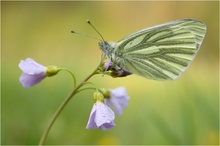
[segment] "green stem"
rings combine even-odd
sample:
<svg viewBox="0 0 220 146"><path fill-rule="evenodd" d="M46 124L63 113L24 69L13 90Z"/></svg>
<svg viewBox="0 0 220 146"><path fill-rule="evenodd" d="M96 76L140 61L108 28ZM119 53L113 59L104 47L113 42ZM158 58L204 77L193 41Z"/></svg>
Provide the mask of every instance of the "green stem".
<svg viewBox="0 0 220 146"><path fill-rule="evenodd" d="M81 89L76 92L76 94L85 90L89 90L89 89L93 90L97 90L97 88L93 87L87 87L82 89Z"/></svg>
<svg viewBox="0 0 220 146"><path fill-rule="evenodd" d="M98 74L99 65L95 70L80 83L77 87L73 89L70 93L61 104L56 111L53 116L48 126L45 130L43 134L39 143L39 145L43 145L45 141L52 126L59 115L66 105L75 94L77 93L78 89L83 86L85 82L89 80L90 78L96 74Z"/></svg>
<svg viewBox="0 0 220 146"><path fill-rule="evenodd" d="M69 70L65 68L61 68L61 70L63 70L69 72L73 78L74 82L74 89L76 86L76 79L73 73Z"/></svg>

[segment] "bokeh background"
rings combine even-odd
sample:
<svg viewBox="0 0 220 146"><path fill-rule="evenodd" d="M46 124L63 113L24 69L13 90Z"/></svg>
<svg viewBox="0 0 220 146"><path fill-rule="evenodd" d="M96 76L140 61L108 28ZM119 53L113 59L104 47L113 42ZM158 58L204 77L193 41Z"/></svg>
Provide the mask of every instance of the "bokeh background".
<svg viewBox="0 0 220 146"><path fill-rule="evenodd" d="M177 19L190 18L201 20L207 24L207 33L203 43L195 59L189 68L177 81L158 81L148 80L135 75L115 79L108 76L95 76L90 80L101 88L115 88L121 86L125 86L130 97L129 105L124 111L122 116L116 116L115 122L116 126L112 130L102 131L98 129L90 130L85 129L93 102L92 97L93 91L89 90L78 94L67 105L53 126L46 141L46 144L141 144L208 144L218 144L219 140L219 45L219 2L191 2L187 1L183 2L156 2L152 1L140 2L61 2L11 2L3 1L1 5L1 76L1 136L2 144L20 145L31 144L38 144L41 136L49 121L57 108L72 88L72 78L67 72L61 72L56 76L43 80L40 84L28 89L23 88L18 79L21 74L18 63L29 56L44 65L55 65L68 68L74 72L78 82L87 76L99 63L101 54L97 40L69 33L73 30L100 38L96 32L86 23L86 19L90 19L106 40L116 41L129 34L138 30Z"/></svg>

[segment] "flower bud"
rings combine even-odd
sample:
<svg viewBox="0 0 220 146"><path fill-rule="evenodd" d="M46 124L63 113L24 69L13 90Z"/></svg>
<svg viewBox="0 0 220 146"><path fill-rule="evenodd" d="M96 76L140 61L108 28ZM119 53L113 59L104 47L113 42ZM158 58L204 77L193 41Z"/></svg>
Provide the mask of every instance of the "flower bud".
<svg viewBox="0 0 220 146"><path fill-rule="evenodd" d="M57 66L51 65L49 66L47 66L46 75L48 77L52 76L57 74L60 70Z"/></svg>
<svg viewBox="0 0 220 146"><path fill-rule="evenodd" d="M97 91L93 93L93 98L95 103L98 101L104 103L104 98L103 94L98 91Z"/></svg>
<svg viewBox="0 0 220 146"><path fill-rule="evenodd" d="M104 98L110 98L111 92L110 90L103 88L99 89L99 91L103 94Z"/></svg>

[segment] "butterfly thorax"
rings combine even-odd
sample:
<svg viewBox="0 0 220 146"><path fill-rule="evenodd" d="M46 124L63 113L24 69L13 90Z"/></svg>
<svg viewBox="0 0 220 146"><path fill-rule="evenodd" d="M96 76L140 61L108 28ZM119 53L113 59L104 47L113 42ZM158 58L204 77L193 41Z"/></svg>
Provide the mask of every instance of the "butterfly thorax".
<svg viewBox="0 0 220 146"><path fill-rule="evenodd" d="M99 43L100 48L105 56L105 57L111 61L113 61L115 52L115 44L117 44L113 42L109 42L103 41Z"/></svg>
<svg viewBox="0 0 220 146"><path fill-rule="evenodd" d="M118 43L112 42L107 42L103 41L99 43L100 48L102 51L104 55L109 61L113 63L113 66L116 70L120 70L122 68L123 68L122 62L123 64L124 62L120 60L123 58L118 57L115 52L116 52L117 44Z"/></svg>

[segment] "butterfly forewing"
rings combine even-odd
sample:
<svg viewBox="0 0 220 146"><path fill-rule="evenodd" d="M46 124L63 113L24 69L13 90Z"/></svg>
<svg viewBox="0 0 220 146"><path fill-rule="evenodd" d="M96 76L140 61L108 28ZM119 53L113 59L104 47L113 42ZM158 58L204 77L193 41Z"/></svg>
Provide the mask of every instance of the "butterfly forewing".
<svg viewBox="0 0 220 146"><path fill-rule="evenodd" d="M179 77L186 69L192 61L197 53L204 38L206 31L206 27L204 23L196 20L188 19L184 19L182 20L178 20L141 30L127 36L116 43L115 51L115 55L118 63L121 68L125 70L139 75L150 79L159 80L173 80Z"/></svg>

